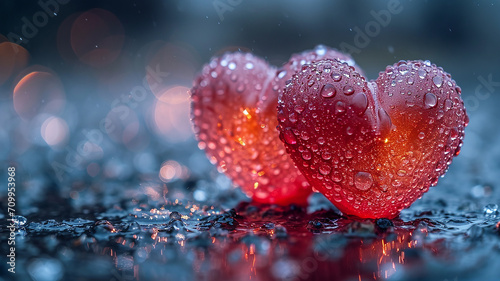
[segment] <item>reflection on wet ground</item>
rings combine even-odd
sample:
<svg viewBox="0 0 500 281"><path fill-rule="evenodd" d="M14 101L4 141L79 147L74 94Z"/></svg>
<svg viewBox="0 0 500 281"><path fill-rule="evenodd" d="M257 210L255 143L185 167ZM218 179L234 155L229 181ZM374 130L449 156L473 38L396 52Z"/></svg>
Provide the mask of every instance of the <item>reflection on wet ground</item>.
<svg viewBox="0 0 500 281"><path fill-rule="evenodd" d="M344 217L319 194L313 196L307 209L294 206L283 207L255 205L242 200L234 191L228 191L227 200L235 207L228 209L167 198L144 200L140 198L119 202L108 208L101 207L83 208L78 214L62 210L72 210L62 202L46 202L45 208L37 208L25 219L19 216L17 234L18 278L40 280L284 280L495 280L494 265L499 263L500 245L498 206L488 205L482 208L471 199L452 205L444 200L426 201L419 200L416 207L404 211L398 219L363 220ZM3 228L1 234L2 241L9 233Z"/></svg>

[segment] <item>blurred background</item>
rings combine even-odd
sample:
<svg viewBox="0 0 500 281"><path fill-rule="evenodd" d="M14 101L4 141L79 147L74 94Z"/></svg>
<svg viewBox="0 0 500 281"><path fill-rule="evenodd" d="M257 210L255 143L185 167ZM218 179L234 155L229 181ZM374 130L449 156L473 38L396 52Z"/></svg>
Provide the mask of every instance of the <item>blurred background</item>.
<svg viewBox="0 0 500 281"><path fill-rule="evenodd" d="M231 206L245 198L241 193L232 190L231 182L211 165L195 141L189 118L189 90L196 74L211 57L235 50L252 52L278 67L293 54L323 44L351 54L370 79L375 79L380 71L400 60L420 59L429 60L451 74L463 91L463 98L470 118L461 155L455 159L446 177L423 197L460 201L465 196L482 200L480 206L500 203L498 190L500 165L499 95L500 89L500 1L337 1L243 0L121 1L34 0L30 1L1 1L0 7L0 157L2 182L6 182L8 166L16 166L18 213L24 216L51 218L71 215L63 210L81 211L84 206L111 207L125 198L176 199ZM0 188L0 201L6 203L7 188ZM221 197L231 197L233 201L221 200Z"/></svg>
<svg viewBox="0 0 500 281"><path fill-rule="evenodd" d="M91 188L90 194L101 192L105 183L111 181L132 185L145 179L167 183L175 179L201 178L212 180L218 176L201 151L197 148L190 125L188 91L195 75L212 56L235 50L249 51L265 58L272 64L280 66L294 53L322 44L350 53L372 80L387 66L403 59L427 59L448 71L461 87L471 123L467 130L462 154L451 167L450 174L467 177L460 180L465 190L479 182L499 183L495 172L500 164L496 161L500 146L494 145L499 134L498 125L497 95L500 90L499 56L500 42L500 4L496 1L388 1L256 1L234 0L192 1L95 1L43 0L39 1L2 1L0 11L2 22L0 29L0 121L0 159L4 168L11 163L17 166L23 200L38 199L58 195L69 200L82 197ZM80 204L93 203L100 198L90 196L88 201Z"/></svg>

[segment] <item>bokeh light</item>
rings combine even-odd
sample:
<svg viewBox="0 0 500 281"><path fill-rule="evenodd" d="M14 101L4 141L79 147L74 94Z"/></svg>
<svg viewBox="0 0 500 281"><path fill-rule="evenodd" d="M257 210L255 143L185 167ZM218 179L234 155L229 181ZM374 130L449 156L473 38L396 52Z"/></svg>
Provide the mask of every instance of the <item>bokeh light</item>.
<svg viewBox="0 0 500 281"><path fill-rule="evenodd" d="M164 162L161 167L159 173L159 177L162 181L167 183L177 179L186 179L188 175L188 171L187 167L183 166L177 162L173 160L169 160L169 161Z"/></svg>
<svg viewBox="0 0 500 281"><path fill-rule="evenodd" d="M116 60L120 53L124 42L124 33L123 26L115 15L108 11L101 9L93 9L81 14L76 18L72 26L71 33L71 45L73 50L76 55L83 63L96 67L101 67L109 64Z"/></svg>
<svg viewBox="0 0 500 281"><path fill-rule="evenodd" d="M163 137L170 142L178 143L193 137L193 133L191 128L190 115L190 103L189 99L188 88L184 86L174 86L166 91L159 97L154 106L153 115L153 120L154 122L153 127L157 134Z"/></svg>
<svg viewBox="0 0 500 281"><path fill-rule="evenodd" d="M150 58L146 69L146 78L149 84L151 90L157 98L163 97L165 92L169 90L172 86L179 85L190 87L193 79L200 66L199 61L196 54L191 47L185 44L177 43L167 43L161 46L159 42L155 42L151 48L157 49Z"/></svg>
<svg viewBox="0 0 500 281"><path fill-rule="evenodd" d="M51 73L35 71L28 74L21 79L14 88L13 97L14 109L21 118L25 120L29 120L41 113L57 114L65 105L65 95L63 87L58 77Z"/></svg>
<svg viewBox="0 0 500 281"><path fill-rule="evenodd" d="M49 146L55 147L60 146L66 143L69 136L69 130L66 122L62 119L58 117L50 116L52 117L47 118L42 125L41 129L41 133L42 137Z"/></svg>
<svg viewBox="0 0 500 281"><path fill-rule="evenodd" d="M15 75L22 69L26 66L29 60L29 54L27 50L21 46L10 42L1 42L2 39L0 37L0 85L4 84L7 81Z"/></svg>

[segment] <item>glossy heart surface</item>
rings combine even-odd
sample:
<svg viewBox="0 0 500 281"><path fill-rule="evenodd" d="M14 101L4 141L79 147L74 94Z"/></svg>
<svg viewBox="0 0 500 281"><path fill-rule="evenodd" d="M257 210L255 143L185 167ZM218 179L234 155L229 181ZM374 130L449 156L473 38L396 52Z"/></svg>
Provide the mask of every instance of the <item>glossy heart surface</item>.
<svg viewBox="0 0 500 281"><path fill-rule="evenodd" d="M313 187L325 195L344 214L367 218L394 218L404 208L408 207L432 186L436 185L440 176L444 175L454 156L459 154L468 120L460 89L449 74L427 61L401 61L383 71L375 81L368 81L353 67L341 61L325 59L304 66L288 83L279 98L278 115L280 137L294 162Z"/></svg>
<svg viewBox="0 0 500 281"><path fill-rule="evenodd" d="M203 68L202 72L195 80L191 91L192 103L192 120L195 132L199 141L199 147L205 150L211 162L217 165L219 171L224 173L250 197L256 202L283 205L294 203L305 206L311 187L295 166L280 140L276 128L278 124L276 119L278 98L279 93L285 88L286 81L304 65L320 59L339 59L350 64L354 63L350 57L323 46L319 46L312 50L293 55L287 63L280 69L270 66L263 60L249 53L231 53L215 58Z"/></svg>

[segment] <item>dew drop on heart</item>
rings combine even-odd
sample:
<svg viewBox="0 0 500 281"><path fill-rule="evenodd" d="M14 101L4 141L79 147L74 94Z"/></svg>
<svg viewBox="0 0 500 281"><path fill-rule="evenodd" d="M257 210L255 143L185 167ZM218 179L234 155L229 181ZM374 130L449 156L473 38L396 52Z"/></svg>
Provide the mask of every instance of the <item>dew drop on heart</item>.
<svg viewBox="0 0 500 281"><path fill-rule="evenodd" d="M325 55L327 50L325 46L323 45L319 45L315 47L315 53L319 56L323 56Z"/></svg>
<svg viewBox="0 0 500 281"><path fill-rule="evenodd" d="M346 133L349 135L353 135L354 131L349 125L346 129Z"/></svg>
<svg viewBox="0 0 500 281"><path fill-rule="evenodd" d="M228 68L232 70L234 70L236 67L236 63L235 62L231 62L228 64Z"/></svg>
<svg viewBox="0 0 500 281"><path fill-rule="evenodd" d="M338 101L335 105L335 112L338 114L344 113L345 111L345 105L342 101Z"/></svg>
<svg viewBox="0 0 500 281"><path fill-rule="evenodd" d="M300 135L301 139L306 141L310 138L308 133L306 131L302 131Z"/></svg>
<svg viewBox="0 0 500 281"><path fill-rule="evenodd" d="M354 89L351 86L347 85L346 85L343 90L344 94L347 95L352 95L354 93Z"/></svg>
<svg viewBox="0 0 500 281"><path fill-rule="evenodd" d="M355 113L356 113L359 115L363 114L366 111L368 104L367 96L363 93L357 93L353 98L352 103L352 107Z"/></svg>
<svg viewBox="0 0 500 281"><path fill-rule="evenodd" d="M284 70L280 72L279 71L278 78L281 79L285 76L287 72Z"/></svg>
<svg viewBox="0 0 500 281"><path fill-rule="evenodd" d="M238 93L242 93L245 89L245 84L242 83L238 85L236 90Z"/></svg>
<svg viewBox="0 0 500 281"><path fill-rule="evenodd" d="M398 68L399 72L403 75L406 75L404 74L408 73L408 66L406 65L400 65Z"/></svg>
<svg viewBox="0 0 500 281"><path fill-rule="evenodd" d="M345 152L345 158L348 159L352 159L353 157L354 156L352 151L348 150Z"/></svg>
<svg viewBox="0 0 500 281"><path fill-rule="evenodd" d="M329 84L324 85L321 91L321 96L325 98L330 98L334 97L336 93L336 89L335 88L332 84L328 83Z"/></svg>
<svg viewBox="0 0 500 281"><path fill-rule="evenodd" d="M427 73L426 72L426 71L421 69L419 70L418 71L418 76L422 79L424 79L425 78Z"/></svg>
<svg viewBox="0 0 500 281"><path fill-rule="evenodd" d="M342 76L338 73L334 73L331 75L333 79L335 82L339 82L342 78Z"/></svg>
<svg viewBox="0 0 500 281"><path fill-rule="evenodd" d="M325 143L325 139L323 137L319 137L317 140L317 142L321 145L323 145Z"/></svg>
<svg viewBox="0 0 500 281"><path fill-rule="evenodd" d="M443 82L443 80L441 76L435 76L434 78L433 76L433 80L432 78L434 84L438 87L441 87Z"/></svg>
<svg viewBox="0 0 500 281"><path fill-rule="evenodd" d="M289 114L289 121L293 123L297 122L297 118L296 114L292 112L292 113Z"/></svg>
<svg viewBox="0 0 500 281"><path fill-rule="evenodd" d="M251 69L255 68L254 67L253 63L249 62L248 61L245 65L245 68L250 70Z"/></svg>
<svg viewBox="0 0 500 281"><path fill-rule="evenodd" d="M300 105L296 105L294 108L295 112L299 113L298 114L302 113L305 108L303 107L305 106Z"/></svg>
<svg viewBox="0 0 500 281"><path fill-rule="evenodd" d="M421 140L425 138L425 133L423 132L421 132L418 134L418 138Z"/></svg>
<svg viewBox="0 0 500 281"><path fill-rule="evenodd" d="M310 160L311 160L312 156L310 152L308 151L310 150L306 150L302 152L302 158L307 161Z"/></svg>
<svg viewBox="0 0 500 281"><path fill-rule="evenodd" d="M414 78L413 77L409 77L407 81L407 82L409 85L413 85L414 83Z"/></svg>
<svg viewBox="0 0 500 281"><path fill-rule="evenodd" d="M321 155L322 159L325 160L330 160L331 158L331 153L328 151L323 151Z"/></svg>
<svg viewBox="0 0 500 281"><path fill-rule="evenodd" d="M356 174L354 178L354 183L357 189L364 191L369 190L373 183L373 179L371 173L361 171L357 173Z"/></svg>
<svg viewBox="0 0 500 281"><path fill-rule="evenodd" d="M338 171L334 171L332 177L332 179L333 181L338 183L339 182L342 180L342 176L340 172Z"/></svg>
<svg viewBox="0 0 500 281"><path fill-rule="evenodd" d="M329 174L330 174L331 170L331 167L327 165L321 165L319 168L319 172L323 175L325 176Z"/></svg>
<svg viewBox="0 0 500 281"><path fill-rule="evenodd" d="M449 100L451 99L446 99L444 103L444 108L446 111L450 110L453 106L453 101Z"/></svg>
<svg viewBox="0 0 500 281"><path fill-rule="evenodd" d="M291 144L296 144L297 142L297 140L295 136L291 130L285 130L284 135L284 139L286 143Z"/></svg>
<svg viewBox="0 0 500 281"><path fill-rule="evenodd" d="M437 97L432 93L426 93L424 97L424 103L427 108L431 108L436 106L437 102Z"/></svg>

